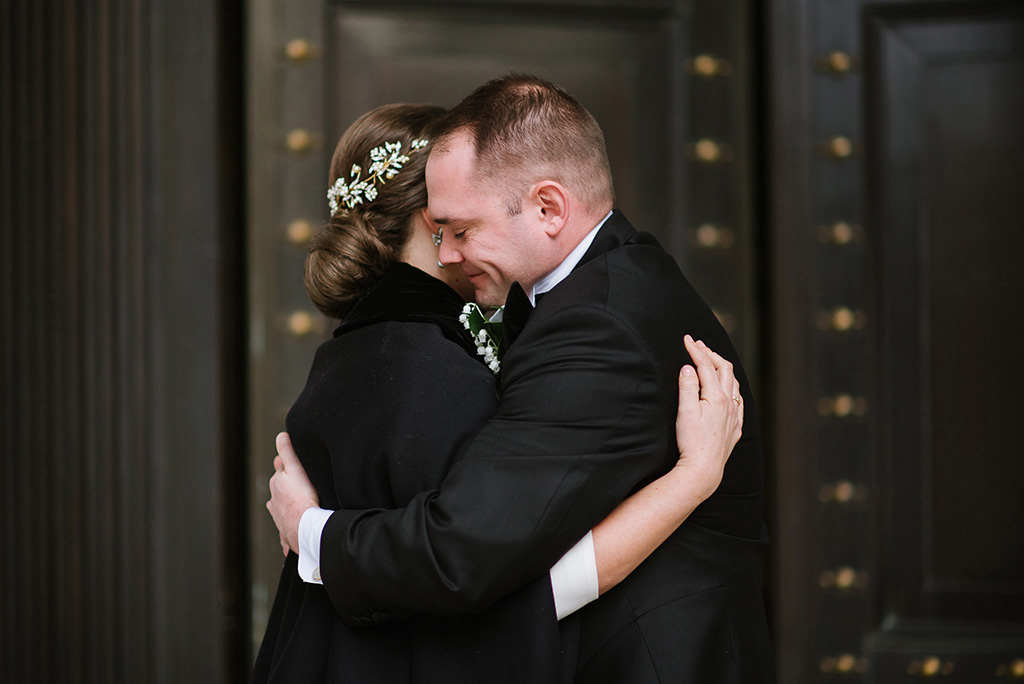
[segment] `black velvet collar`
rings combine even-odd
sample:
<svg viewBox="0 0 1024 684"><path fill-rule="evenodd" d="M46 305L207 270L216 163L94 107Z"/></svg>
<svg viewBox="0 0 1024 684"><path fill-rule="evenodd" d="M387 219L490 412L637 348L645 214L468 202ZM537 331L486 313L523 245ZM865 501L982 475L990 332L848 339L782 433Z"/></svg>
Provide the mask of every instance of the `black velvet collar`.
<svg viewBox="0 0 1024 684"><path fill-rule="evenodd" d="M446 337L462 346L471 355L476 356L476 350L468 332L464 329L458 318L465 303L460 296L445 283L408 264L397 262L384 275L361 299L356 302L334 332L334 337L371 324L390 321L431 323L437 325Z"/></svg>

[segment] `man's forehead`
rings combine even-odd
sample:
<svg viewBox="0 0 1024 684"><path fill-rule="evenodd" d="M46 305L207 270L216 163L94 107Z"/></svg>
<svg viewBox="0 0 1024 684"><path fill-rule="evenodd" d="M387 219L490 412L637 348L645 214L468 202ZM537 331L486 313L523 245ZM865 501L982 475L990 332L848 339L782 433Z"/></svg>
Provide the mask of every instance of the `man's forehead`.
<svg viewBox="0 0 1024 684"><path fill-rule="evenodd" d="M431 148L426 166L457 166L471 169L475 162L475 145L471 137L466 134L457 133L448 136Z"/></svg>
<svg viewBox="0 0 1024 684"><path fill-rule="evenodd" d="M426 177L428 192L428 212L433 220L441 225L460 226L468 226L474 223L472 207L478 203L478 195L480 188L472 172L473 163L472 150L461 147L456 142L442 150L433 150L427 162Z"/></svg>
<svg viewBox="0 0 1024 684"><path fill-rule="evenodd" d="M442 184L440 188L435 188L435 192L430 192L428 183L427 213L431 221L439 225L449 226L453 228L461 228L470 222L465 213L466 209L465 204L459 201L461 194L457 192L449 192L453 189L447 184Z"/></svg>

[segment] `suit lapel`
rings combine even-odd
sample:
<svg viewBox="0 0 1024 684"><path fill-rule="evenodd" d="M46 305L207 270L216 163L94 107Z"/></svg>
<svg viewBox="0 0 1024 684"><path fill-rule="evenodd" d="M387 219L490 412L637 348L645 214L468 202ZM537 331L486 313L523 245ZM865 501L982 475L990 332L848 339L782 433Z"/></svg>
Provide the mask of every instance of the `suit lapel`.
<svg viewBox="0 0 1024 684"><path fill-rule="evenodd" d="M503 348L508 349L521 332L525 325L533 309L528 297L519 283L515 281L510 288L505 304L502 320Z"/></svg>

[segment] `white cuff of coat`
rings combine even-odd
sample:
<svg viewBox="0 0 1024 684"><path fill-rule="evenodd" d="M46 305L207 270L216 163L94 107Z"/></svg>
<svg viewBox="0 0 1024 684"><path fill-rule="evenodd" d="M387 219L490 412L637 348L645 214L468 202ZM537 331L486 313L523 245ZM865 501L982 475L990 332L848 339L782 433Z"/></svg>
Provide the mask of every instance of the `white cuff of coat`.
<svg viewBox="0 0 1024 684"><path fill-rule="evenodd" d="M322 584L320 569L320 545L323 530L332 511L319 508L311 507L305 511L300 519L298 534L299 547L298 554L298 572L301 579L306 583Z"/></svg>
<svg viewBox="0 0 1024 684"><path fill-rule="evenodd" d="M589 532L552 567L549 572L557 619L560 620L576 611L597 598L599 593L598 577L592 532Z"/></svg>

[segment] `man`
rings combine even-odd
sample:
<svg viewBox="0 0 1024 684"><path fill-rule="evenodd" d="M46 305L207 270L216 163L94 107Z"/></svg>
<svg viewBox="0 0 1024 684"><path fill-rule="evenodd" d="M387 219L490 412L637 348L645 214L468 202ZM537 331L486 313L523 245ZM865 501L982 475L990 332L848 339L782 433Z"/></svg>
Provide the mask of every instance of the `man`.
<svg viewBox="0 0 1024 684"><path fill-rule="evenodd" d="M317 537L324 585L336 608L351 623L371 624L412 612L451 613L475 611L542 574L625 497L673 466L678 456L673 433L677 392L675 370L688 361L679 340L688 332L731 360L745 396L744 435L728 462L720 488L641 565L619 585L562 622L564 649L577 682L774 682L759 579L759 552L766 538L760 512L762 487L760 438L748 384L725 331L652 236L636 232L620 213L612 211L613 193L603 135L590 114L563 89L534 77L514 75L485 84L452 110L427 163L428 213L443 232L439 261L462 264L482 306L505 303L506 336L512 340L501 363L499 408L437 491L421 495L409 507L395 511L304 511L302 537ZM295 501L272 487L274 507L296 509ZM294 515L281 534L296 540Z"/></svg>

